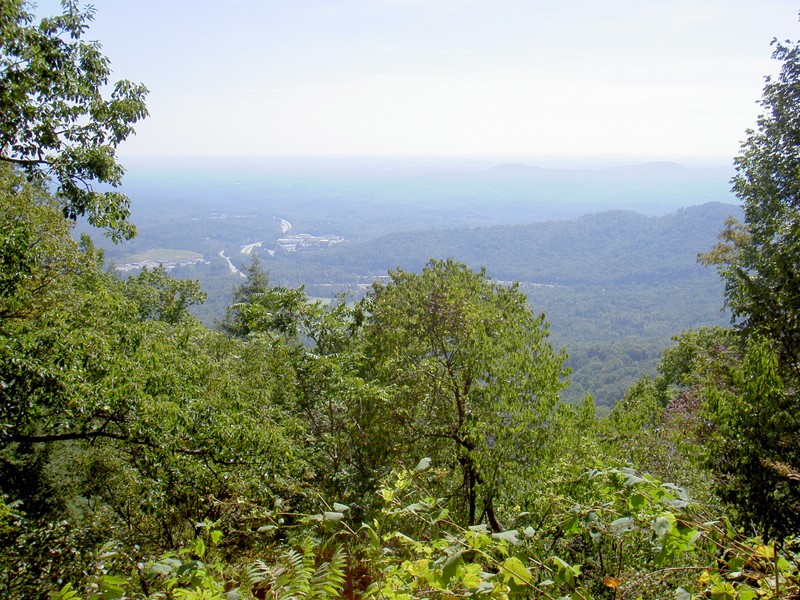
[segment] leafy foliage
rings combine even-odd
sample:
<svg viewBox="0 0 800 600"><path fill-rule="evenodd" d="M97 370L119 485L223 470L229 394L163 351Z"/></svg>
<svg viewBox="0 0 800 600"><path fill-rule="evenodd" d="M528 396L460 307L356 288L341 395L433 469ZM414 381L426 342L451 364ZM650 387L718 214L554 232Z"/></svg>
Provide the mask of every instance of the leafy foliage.
<svg viewBox="0 0 800 600"><path fill-rule="evenodd" d="M519 514L512 529L493 533L485 525L465 527L457 522L439 499L429 494L430 473L423 467L393 472L379 492L384 505L370 522L355 526L347 516L348 506L335 504L322 514L295 515L293 526L267 525L261 531L287 535L268 558L260 558L237 567L219 561L221 531L209 528L185 548L162 556L131 577L121 577L105 568L97 569L87 589L116 590L132 598L174 597L179 598L429 598L433 597L538 598L687 598L742 599L791 597L800 590L797 556L755 538L745 538L725 520L708 520L703 507L692 500L683 489L629 469L590 470L580 477L581 500L553 495L550 499L555 508L545 515ZM52 597L65 599L79 597L70 584ZM268 517L273 524L284 518L280 512ZM137 579L145 593L135 593Z"/></svg>
<svg viewBox="0 0 800 600"><path fill-rule="evenodd" d="M547 327L542 316L532 314L523 295L515 288L491 283L484 272L476 273L452 260L430 262L420 275L396 271L386 285L377 285L365 301L368 315L364 330L368 371L392 391L393 403L375 407L384 422L392 423L399 435L394 440L396 456L409 461L428 453L434 460L460 470L460 479L451 483L447 494L458 498L456 505L471 525L486 520L496 529L500 528L494 502L505 480L510 482L535 465L536 455L525 451L543 446L548 431L543 427L557 405L565 356L555 353L547 341Z"/></svg>
<svg viewBox="0 0 800 600"><path fill-rule="evenodd" d="M118 187L124 170L116 161L115 148L132 133L134 124L147 115L144 99L147 93L146 87L123 80L116 83L108 99L101 93L108 84L111 71L108 60L101 52L99 44L82 40L94 13L91 8L81 9L76 0L62 0L63 14L46 18L36 25L27 0L4 1L0 19L0 160L21 166L32 178L51 174L58 183L58 196L66 216L73 219L86 213L92 225L105 228L114 239L131 238L136 230L128 221L130 203L123 194L114 191L98 192L93 189L92 182Z"/></svg>
<svg viewBox="0 0 800 600"><path fill-rule="evenodd" d="M780 371L777 355L768 341L755 339L748 342L743 362L731 372L733 386L727 389L719 387L710 391L710 411L714 416L718 431L713 455L716 468L722 475L720 495L735 507L736 512L744 523L755 526L767 536L781 540L797 534L800 530L800 449L798 442L800 428L796 416L797 401L793 390L788 390Z"/></svg>
<svg viewBox="0 0 800 600"><path fill-rule="evenodd" d="M558 401L566 380L565 354L553 350L545 317L532 312L518 286L501 284L455 260L431 260L418 274L397 269L356 304L309 302L304 290L274 287L254 260L221 329L213 332L189 316L188 309L205 298L196 281L177 281L162 267L122 281L103 271L103 255L86 240L75 242L63 217L84 214L118 238L130 234L125 198L78 186L75 181L120 182L113 150L144 114L143 89L123 82L106 102L97 92L108 78L107 62L94 45L79 41L92 14L66 1L63 14L34 27L22 1L0 8L3 49L1 102L11 107L0 126L0 160L60 179L56 198L6 165L0 168L0 574L0 591L9 597L186 599L285 598L685 598L739 599L797 597L799 559L793 539L800 527L796 357L793 350L794 200L785 198L781 223L767 223L774 190L794 192L791 181L759 179L765 156L773 174L793 162L792 146L772 146L794 105L796 46L777 46L786 65L779 81L767 84L764 105L775 109L746 142L735 185L750 206L743 227L731 222L714 256L728 278L729 303L745 318L745 336L722 330L686 331L664 356L656 379L640 379L609 418L598 424L590 397L572 406ZM773 294L782 309L758 312L747 304ZM739 525L756 528L764 537L747 537ZM575 234L586 239L584 220L574 224ZM644 473L642 466L674 484Z"/></svg>
<svg viewBox="0 0 800 600"><path fill-rule="evenodd" d="M730 221L721 236L722 244L705 257L706 262L717 264L727 285L727 301L735 317L741 317L746 330L766 335L778 343L779 354L785 368L792 370L797 378L800 358L800 245L800 216L797 201L799 192L797 174L800 164L798 145L797 107L800 96L800 44L774 42L773 59L782 61L780 74L776 79L768 78L760 104L765 112L759 116L756 130L747 130L747 137L735 162L737 173L733 180L733 190L742 201L744 212L744 223Z"/></svg>
<svg viewBox="0 0 800 600"><path fill-rule="evenodd" d="M782 538L800 533L797 511L800 506L797 447L800 440L797 388L800 377L800 211L798 205L800 159L798 151L798 99L800 95L800 43L775 43L773 58L782 61L779 77L767 79L760 106L766 111L758 117L757 130L750 130L735 162L737 173L733 180L733 189L744 205L744 223L729 221L716 248L701 258L705 263L717 264L726 284L726 300L746 337L746 351L741 365L731 371L732 385L712 390L711 414L720 427L720 446L716 452L724 496L736 503L744 522L759 526L765 534Z"/></svg>
<svg viewBox="0 0 800 600"><path fill-rule="evenodd" d="M3 192L13 201L3 205L0 221L10 259L0 266L8 284L4 290L0 328L0 489L29 514L17 538L21 548L31 548L30 556L21 552L15 566L30 558L34 566L19 571L28 581L61 573L61 568L80 569L84 557L69 550L96 543L99 537L126 531L129 543L171 548L193 534L195 519L209 517L235 524L249 509L238 500L280 496L298 502L312 477L306 454L297 443L305 429L295 414L294 374L282 345L258 336L243 341L207 330L185 314L197 285L191 282L175 282L161 269L122 283L103 271L100 255L89 245L74 242L56 206L19 178L9 177ZM65 563L48 568L45 561L32 558L41 538Z"/></svg>
<svg viewBox="0 0 800 600"><path fill-rule="evenodd" d="M138 313L142 320L152 319L174 323L191 318L188 308L205 302L206 294L201 290L199 282L192 280L176 280L171 277L162 264L151 270L145 268L137 275L129 277L126 281L125 293L138 307Z"/></svg>

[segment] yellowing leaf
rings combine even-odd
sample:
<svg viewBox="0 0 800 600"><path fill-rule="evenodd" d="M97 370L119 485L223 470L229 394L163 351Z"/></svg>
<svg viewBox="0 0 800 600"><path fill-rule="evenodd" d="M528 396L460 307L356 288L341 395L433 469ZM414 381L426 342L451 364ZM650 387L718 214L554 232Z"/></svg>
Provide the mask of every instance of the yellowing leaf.
<svg viewBox="0 0 800 600"><path fill-rule="evenodd" d="M503 564L504 571L507 579L512 578L517 585L524 585L530 582L531 576L527 569L520 559L516 557L509 557Z"/></svg>
<svg viewBox="0 0 800 600"><path fill-rule="evenodd" d="M755 552L756 556L767 559L774 559L775 554L774 547L761 544L755 548Z"/></svg>
<svg viewBox="0 0 800 600"><path fill-rule="evenodd" d="M412 576L417 577L423 577L429 573L429 560L425 559L421 559L414 562L408 567L408 571Z"/></svg>

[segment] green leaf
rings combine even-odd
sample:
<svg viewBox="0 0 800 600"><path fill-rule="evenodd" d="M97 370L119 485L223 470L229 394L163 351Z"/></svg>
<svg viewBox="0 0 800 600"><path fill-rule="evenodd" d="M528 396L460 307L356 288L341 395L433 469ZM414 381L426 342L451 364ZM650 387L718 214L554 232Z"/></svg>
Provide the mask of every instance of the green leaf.
<svg viewBox="0 0 800 600"><path fill-rule="evenodd" d="M737 590L738 596L738 600L755 600L759 597L757 592L748 586L744 585L740 585Z"/></svg>
<svg viewBox="0 0 800 600"><path fill-rule="evenodd" d="M578 524L578 516L576 515L570 518L563 526L564 534L568 535L577 533L579 529Z"/></svg>
<svg viewBox="0 0 800 600"><path fill-rule="evenodd" d="M721 582L713 585L710 591L712 600L736 600L736 591L733 585L728 582Z"/></svg>
<svg viewBox="0 0 800 600"><path fill-rule="evenodd" d="M365 530L367 533L370 541L370 545L375 549L380 548L381 544L381 540L377 533L372 527L363 522L361 528Z"/></svg>
<svg viewBox="0 0 800 600"><path fill-rule="evenodd" d="M173 571L173 567L169 565L162 563L153 563L148 567L147 572L148 575L161 575L166 576L170 575Z"/></svg>
<svg viewBox="0 0 800 600"><path fill-rule="evenodd" d="M514 582L519 585L527 585L531 580L531 575L525 566L519 558L512 556L505 560L503 564L503 567L507 575L513 578Z"/></svg>
<svg viewBox="0 0 800 600"><path fill-rule="evenodd" d="M427 559L421 559L411 563L407 568L408 572L414 577L423 578L430 573L430 561Z"/></svg>
<svg viewBox="0 0 800 600"><path fill-rule="evenodd" d="M637 510L641 509L647 502L647 497L639 493L635 493L637 494L633 494L629 500L629 505L632 509Z"/></svg>
<svg viewBox="0 0 800 600"><path fill-rule="evenodd" d="M125 578L119 576L111 575L105 575L101 577L101 582L107 586L116 587L123 587L128 585L129 581Z"/></svg>
<svg viewBox="0 0 800 600"><path fill-rule="evenodd" d="M448 556L442 570L442 584L446 587L457 571L459 566L463 564L462 552L457 552Z"/></svg>
<svg viewBox="0 0 800 600"><path fill-rule="evenodd" d="M77 597L77 592L73 590L70 583L67 583L62 589L56 592L50 592L49 595L51 599L56 600L71 600Z"/></svg>
<svg viewBox="0 0 800 600"><path fill-rule="evenodd" d="M727 565L729 570L731 574L740 572L746 564L744 559L739 556L733 556L728 560Z"/></svg>

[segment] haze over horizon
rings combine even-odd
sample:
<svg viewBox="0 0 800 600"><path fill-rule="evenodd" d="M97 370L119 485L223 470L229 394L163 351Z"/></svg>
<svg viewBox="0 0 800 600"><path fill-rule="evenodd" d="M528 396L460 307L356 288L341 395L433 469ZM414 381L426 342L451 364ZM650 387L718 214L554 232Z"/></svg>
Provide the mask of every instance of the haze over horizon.
<svg viewBox="0 0 800 600"><path fill-rule="evenodd" d="M754 124L765 76L780 66L770 59L772 38L798 38L797 5L787 0L685 0L648 2L613 0L600 4L586 0L554 3L515 0L295 0L291 2L241 0L164 2L95 0L96 18L86 37L100 41L117 78L141 81L152 90L148 102L151 115L119 150L123 161L136 157L341 156L418 156L507 157L621 157L619 161L648 160L725 164L735 155L746 129ZM52 14L59 9L56 0L38 1L38 14Z"/></svg>

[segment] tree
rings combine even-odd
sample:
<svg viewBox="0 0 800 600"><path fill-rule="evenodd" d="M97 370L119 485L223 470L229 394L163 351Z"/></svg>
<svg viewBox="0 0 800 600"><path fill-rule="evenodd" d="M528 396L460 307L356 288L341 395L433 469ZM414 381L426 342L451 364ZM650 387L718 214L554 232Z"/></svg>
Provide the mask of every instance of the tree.
<svg viewBox="0 0 800 600"><path fill-rule="evenodd" d="M233 290L233 304L228 307L225 318L219 325L222 330L232 335L243 337L253 333L269 333L278 334L290 340L296 340L301 331L301 320L310 312L316 312L319 307L310 303L302 287L294 289L270 285L268 275L262 270L258 256L253 256L252 261L246 272L247 280Z"/></svg>
<svg viewBox="0 0 800 600"><path fill-rule="evenodd" d="M129 277L125 283L125 295L135 302L141 319L161 320L173 324L190 318L189 307L203 303L207 296L201 289L200 283L195 280L181 280L172 278L163 265L159 265L151 271L145 267L139 275Z"/></svg>
<svg viewBox="0 0 800 600"><path fill-rule="evenodd" d="M37 24L26 0L7 0L0 10L0 160L20 166L32 179L51 176L57 181L57 194L65 216L71 220L86 214L91 225L104 228L114 240L135 236L135 228L127 221L130 214L128 197L116 191L95 191L93 184L119 187L124 170L116 158L116 147L134 131L134 124L148 115L144 100L148 91L143 85L124 80L116 82L109 98L102 97L110 77L109 60L102 54L99 43L82 40L93 17L93 8L80 9L77 0L62 0L63 14L43 19Z"/></svg>
<svg viewBox="0 0 800 600"><path fill-rule="evenodd" d="M548 332L543 315L534 315L516 286L507 287L491 282L483 270L477 273L452 260L429 262L420 275L397 270L386 285L376 285L366 299L364 337L369 367L364 379L374 378L387 388L387 399L373 406L374 411L381 414L382 438L393 454L407 461L430 457L435 464L460 474L445 491L468 524L486 521L495 529L501 528L494 504L504 482L525 487L521 473L537 468L537 452L548 434L545 425L558 404L558 392L563 386L565 355L554 352L547 340Z"/></svg>
<svg viewBox="0 0 800 600"><path fill-rule="evenodd" d="M68 225L64 220L51 218L56 209L54 201L41 184L28 184L23 175L8 164L0 164L0 331L12 321L33 316L42 310L56 290L52 283L61 276L75 269L80 260L76 245L70 237Z"/></svg>
<svg viewBox="0 0 800 600"><path fill-rule="evenodd" d="M171 545L185 536L192 537L198 519L238 519L251 502L280 497L287 507L301 502L315 475L307 459L305 423L296 415L299 389L286 345L256 336L240 339L207 330L186 314L186 308L201 297L194 282L175 281L159 268L123 282L103 269L102 256L90 244L73 241L69 225L41 186L25 182L9 165L0 165L0 496L18 504L30 517L31 535L50 522L63 523L96 536L90 542L74 541L75 548L87 547L123 529L132 545ZM48 546L56 556L71 538L64 535ZM33 571L23 575L32 580L45 574ZM64 552L63 563L79 560Z"/></svg>
<svg viewBox="0 0 800 600"><path fill-rule="evenodd" d="M783 61L780 73L776 79L768 77L760 103L765 112L758 117L756 130L747 130L747 136L735 161L736 174L732 181L734 192L744 205L744 223L730 219L720 236L721 242L713 251L701 256L702 263L717 264L726 283L726 303L747 333L766 335L777 343L783 367L792 371L795 377L800 377L800 177L800 45L788 42L775 43L773 58Z"/></svg>
<svg viewBox="0 0 800 600"><path fill-rule="evenodd" d="M800 445L800 404L797 393L800 376L800 176L800 43L774 41L773 58L783 61L777 78L767 78L760 104L764 111L758 118L756 130L749 130L735 161L736 174L732 180L733 190L743 204L744 222L729 220L720 236L721 242L710 252L700 257L701 262L716 264L726 283L726 301L742 332L745 351L741 364L731 369L732 386L712 388L709 407L720 435L712 451L713 465L720 476L720 493L737 508L743 522L759 527L765 534L779 539L800 533L800 461L796 450Z"/></svg>
<svg viewBox="0 0 800 600"><path fill-rule="evenodd" d="M797 393L781 374L777 355L770 340L754 338L748 340L743 361L730 371L735 388L711 388L710 405L718 430L713 441L712 456L716 470L722 475L718 487L720 496L731 504L742 522L757 528L767 538L783 540L800 533L800 428Z"/></svg>

